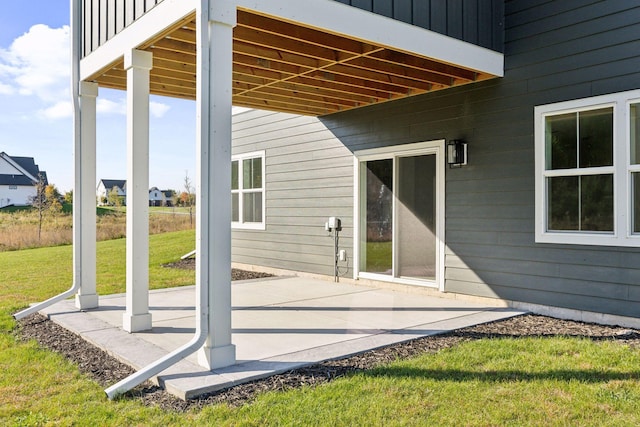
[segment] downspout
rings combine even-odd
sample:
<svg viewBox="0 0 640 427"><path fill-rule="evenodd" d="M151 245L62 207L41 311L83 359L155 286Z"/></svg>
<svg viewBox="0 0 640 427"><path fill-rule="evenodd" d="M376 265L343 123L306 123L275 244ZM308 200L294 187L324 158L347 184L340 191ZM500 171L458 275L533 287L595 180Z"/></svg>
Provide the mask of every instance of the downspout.
<svg viewBox="0 0 640 427"><path fill-rule="evenodd" d="M196 329L194 337L186 344L106 389L107 397L112 400L123 394L202 348L208 338L209 312L209 290L208 283L204 283L198 278L196 282ZM197 71L197 99L199 116L197 121L198 131L198 150L200 150L202 138L208 138L209 128L209 121L207 112L209 108L208 99L208 81L202 73L209 70L209 14L210 0L199 0L196 5ZM196 263L196 273L202 264L202 257L198 257ZM202 244L209 244L197 238L196 247ZM202 218L197 218L196 235L199 231L199 222ZM200 193L197 197L202 200ZM202 190L202 184L198 187ZM198 250L199 254L204 253Z"/></svg>
<svg viewBox="0 0 640 427"><path fill-rule="evenodd" d="M71 64L71 92L74 115L73 116L73 124L74 156L79 156L81 147L80 124L80 108L79 104L80 42L79 22L80 14L79 0L70 0ZM81 283L80 277L76 270L80 261L75 258L78 251L74 251L74 275L72 285L70 289L60 294L28 308L13 314L14 319L19 320L58 302L73 296L79 291ZM74 215L81 215L81 209L78 202L73 204ZM74 246L81 245L81 238L75 238L77 232L74 226ZM80 197L80 188L74 188L74 198ZM78 217L77 226L82 222ZM78 186L77 180L74 185Z"/></svg>
<svg viewBox="0 0 640 427"><path fill-rule="evenodd" d="M200 349L206 341L207 335L207 329L208 322L202 320L203 315L196 314L196 330L195 335L190 342L154 362L106 389L105 392L110 400L114 399L161 372L183 359ZM196 311L201 311L197 305Z"/></svg>

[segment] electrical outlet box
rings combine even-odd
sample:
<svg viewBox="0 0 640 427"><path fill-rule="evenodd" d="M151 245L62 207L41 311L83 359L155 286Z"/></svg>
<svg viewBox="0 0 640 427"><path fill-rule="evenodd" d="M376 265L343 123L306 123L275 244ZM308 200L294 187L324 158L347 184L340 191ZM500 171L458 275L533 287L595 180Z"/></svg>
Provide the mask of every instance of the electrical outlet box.
<svg viewBox="0 0 640 427"><path fill-rule="evenodd" d="M330 232L332 230L341 231L341 221L339 218L335 217L329 217L328 222L328 226Z"/></svg>
<svg viewBox="0 0 640 427"><path fill-rule="evenodd" d="M340 250L339 253L339 260L342 261L346 261L347 256L346 251L347 250Z"/></svg>

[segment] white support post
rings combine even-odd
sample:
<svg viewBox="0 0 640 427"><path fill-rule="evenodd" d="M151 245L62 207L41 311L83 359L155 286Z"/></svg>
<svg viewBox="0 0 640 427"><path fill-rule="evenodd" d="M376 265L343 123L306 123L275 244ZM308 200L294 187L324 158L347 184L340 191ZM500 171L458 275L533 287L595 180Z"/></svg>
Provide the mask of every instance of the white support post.
<svg viewBox="0 0 640 427"><path fill-rule="evenodd" d="M196 268L197 314L202 330L208 332L205 343L198 353L199 364L209 369L233 365L235 361L235 347L231 341L231 130L232 104L232 56L233 28L236 24L236 8L233 2L221 0L201 0L198 30L197 109L197 187L196 191L197 205L196 240L197 263Z"/></svg>
<svg viewBox="0 0 640 427"><path fill-rule="evenodd" d="M84 310L98 307L98 295L96 291L96 196L95 192L96 174L96 98L98 94L98 84L90 82L79 82L80 123L80 139L74 143L74 168L75 178L73 198L73 262L74 282L79 284L79 289L74 300L77 308Z"/></svg>
<svg viewBox="0 0 640 427"><path fill-rule="evenodd" d="M123 316L123 330L130 332L136 332L152 329L152 319L149 310L148 279L149 241L148 218L149 160L149 72L152 67L152 53L135 49L125 53L124 65L127 72L127 157L126 216L126 311Z"/></svg>

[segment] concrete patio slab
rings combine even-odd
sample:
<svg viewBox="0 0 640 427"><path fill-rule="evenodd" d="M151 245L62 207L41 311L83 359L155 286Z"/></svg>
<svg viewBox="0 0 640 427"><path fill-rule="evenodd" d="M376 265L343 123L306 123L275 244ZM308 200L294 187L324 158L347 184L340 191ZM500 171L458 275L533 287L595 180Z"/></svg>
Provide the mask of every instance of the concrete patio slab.
<svg viewBox="0 0 640 427"><path fill-rule="evenodd" d="M395 343L522 314L520 310L493 307L459 300L434 297L298 277L288 277L241 281L232 283L232 314L233 342L236 346L237 364L229 367L210 371L197 365L195 354L190 356L158 375L154 380L173 394L184 399L326 360L344 357ZM41 312L56 322L136 369L146 366L189 341L195 333L195 288L191 286L151 291L149 296L154 330L132 334L122 331L122 315L125 309L125 294L100 297L100 308L79 313L71 300L61 301Z"/></svg>

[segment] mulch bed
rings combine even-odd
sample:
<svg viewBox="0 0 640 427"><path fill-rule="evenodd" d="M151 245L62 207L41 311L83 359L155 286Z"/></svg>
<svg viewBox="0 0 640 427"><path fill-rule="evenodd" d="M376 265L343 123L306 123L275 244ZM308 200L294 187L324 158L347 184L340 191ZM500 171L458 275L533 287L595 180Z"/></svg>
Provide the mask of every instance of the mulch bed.
<svg viewBox="0 0 640 427"><path fill-rule="evenodd" d="M562 320L538 315L523 315L505 320L475 326L440 335L426 337L370 351L338 360L334 360L291 371L202 396L192 400L184 401L167 393L162 389L147 382L128 393L129 398L139 399L146 405L158 406L166 410L181 412L214 404L225 403L235 407L251 402L258 394L268 391L284 390L305 386L315 386L355 372L374 368L396 360L439 351L466 341L491 338L539 336L567 336L584 337L596 340L614 340L640 349L640 332L623 327L607 326ZM40 315L36 314L20 321L16 334L23 340L35 339L43 348L60 353L78 365L79 369L104 387L111 385L131 374L135 371L81 338ZM236 276L244 279L250 276L249 272L237 271Z"/></svg>
<svg viewBox="0 0 640 427"><path fill-rule="evenodd" d="M232 271L232 280L243 280L273 277L273 275L271 274L260 272L242 270L233 268ZM195 269L195 258L188 258L172 263L164 264L163 267L170 268L175 268L182 269L191 270Z"/></svg>

